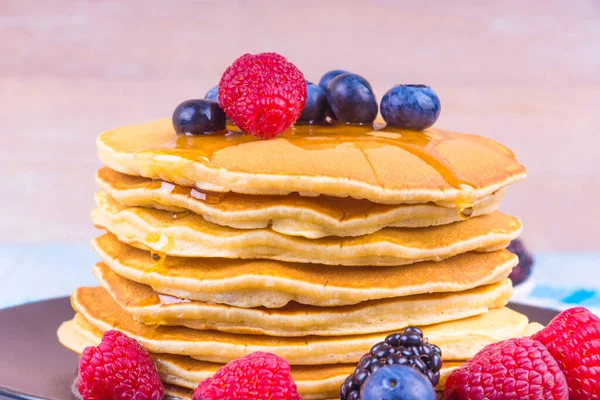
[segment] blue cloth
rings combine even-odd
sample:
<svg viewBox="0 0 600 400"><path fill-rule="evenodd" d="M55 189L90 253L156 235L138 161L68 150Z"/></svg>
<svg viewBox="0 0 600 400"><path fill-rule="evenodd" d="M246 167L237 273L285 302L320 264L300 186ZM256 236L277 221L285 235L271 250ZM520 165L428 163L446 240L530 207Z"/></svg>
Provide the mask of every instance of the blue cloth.
<svg viewBox="0 0 600 400"><path fill-rule="evenodd" d="M579 305L592 309L595 313L600 315L600 253L542 253L536 255L536 261L534 267L533 278L535 285L529 296L524 297L522 302L540 306L563 309Z"/></svg>
<svg viewBox="0 0 600 400"><path fill-rule="evenodd" d="M92 266L98 261L98 257L87 243L77 245L51 244L0 244L0 308L68 295L72 291L79 286L98 286L97 282L91 271Z"/></svg>
<svg viewBox="0 0 600 400"><path fill-rule="evenodd" d="M99 259L87 244L0 244L0 308L67 295L80 286L94 286L98 284L90 269ZM523 303L560 309L582 304L600 314L600 253L541 253L536 255L533 277L534 286L524 293L519 293L516 300Z"/></svg>

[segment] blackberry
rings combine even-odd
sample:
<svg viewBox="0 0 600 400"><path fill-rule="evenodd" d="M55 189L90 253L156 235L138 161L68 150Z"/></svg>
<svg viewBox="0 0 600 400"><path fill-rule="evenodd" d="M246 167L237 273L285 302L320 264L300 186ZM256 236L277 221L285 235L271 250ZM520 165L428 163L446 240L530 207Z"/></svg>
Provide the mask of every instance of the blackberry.
<svg viewBox="0 0 600 400"><path fill-rule="evenodd" d="M517 285L523 282L530 276L532 271L532 267L534 263L534 259L532 255L526 248L520 238L512 241L509 245L507 249L518 256L519 260L518 264L512 271L509 276L512 281L513 285Z"/></svg>
<svg viewBox="0 0 600 400"><path fill-rule="evenodd" d="M422 331L415 327L408 327L401 333L389 334L384 341L374 345L368 353L362 357L355 370L345 381L340 388L340 400L361 400L360 391L362 385L369 376L378 370L390 365L406 365L415 368L426 376L434 387L439 383L442 364L442 353L440 348L424 339Z"/></svg>

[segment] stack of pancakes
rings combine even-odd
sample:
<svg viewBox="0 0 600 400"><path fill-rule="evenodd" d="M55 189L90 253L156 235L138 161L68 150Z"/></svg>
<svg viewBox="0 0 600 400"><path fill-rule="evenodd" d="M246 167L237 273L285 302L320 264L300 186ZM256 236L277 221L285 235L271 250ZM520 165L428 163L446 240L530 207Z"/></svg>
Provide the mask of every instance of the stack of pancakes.
<svg viewBox="0 0 600 400"><path fill-rule="evenodd" d="M168 392L184 398L224 363L258 350L276 353L292 364L292 374L304 399L337 398L340 385L373 344L410 325L422 327L425 335L442 349L444 364L439 391L446 376L487 344L536 330L526 317L505 307L513 290L508 276L518 259L504 248L521 233L521 221L497 211L506 186L524 178L526 173L510 150L486 138L434 129L418 132L375 126L328 125L324 126L297 126L273 140L260 141L235 131L204 136L176 136L169 119L105 132L98 139L98 154L105 165L96 176L100 190L96 195L97 208L92 213L94 224L108 232L92 242L102 262L93 267L102 287L80 288L71 296L76 317L60 326L60 342L77 352L100 341L103 331L117 328L138 341L151 352Z"/></svg>

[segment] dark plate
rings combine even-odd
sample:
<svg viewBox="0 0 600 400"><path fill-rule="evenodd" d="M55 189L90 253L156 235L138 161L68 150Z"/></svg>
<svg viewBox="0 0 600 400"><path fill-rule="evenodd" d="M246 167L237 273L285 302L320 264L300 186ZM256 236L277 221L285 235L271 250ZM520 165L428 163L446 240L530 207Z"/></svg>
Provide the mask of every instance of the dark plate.
<svg viewBox="0 0 600 400"><path fill-rule="evenodd" d="M78 356L60 345L56 338L56 331L61 322L73 318L73 312L68 298L61 298L0 310L0 399L10 398L19 399L49 399L64 400L72 398L70 387L76 372ZM522 305L510 304L512 308L527 315L531 320L546 324L556 315L557 311Z"/></svg>

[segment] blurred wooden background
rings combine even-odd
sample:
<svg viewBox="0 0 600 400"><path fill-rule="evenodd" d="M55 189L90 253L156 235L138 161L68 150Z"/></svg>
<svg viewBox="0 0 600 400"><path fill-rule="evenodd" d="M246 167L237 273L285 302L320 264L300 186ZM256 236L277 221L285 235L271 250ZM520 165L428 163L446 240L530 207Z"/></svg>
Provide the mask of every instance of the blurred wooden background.
<svg viewBox="0 0 600 400"><path fill-rule="evenodd" d="M387 1L175 1L35 1L0 0L0 191L0 242L77 242L89 240L95 234L88 217L94 191L93 174L98 166L93 142L100 131L119 125L167 116L182 99L200 97L217 82L222 72L235 58L246 52L278 51L286 56L314 81L329 69L344 68L361 74L371 81L379 97L396 83L426 83L435 88L442 100L442 114L437 126L482 134L500 140L514 150L529 170L529 180L510 189L503 209L521 217L526 224L525 238L535 250L600 250L600 160L599 110L600 106L600 2L593 0L494 1L468 0L447 2Z"/></svg>

